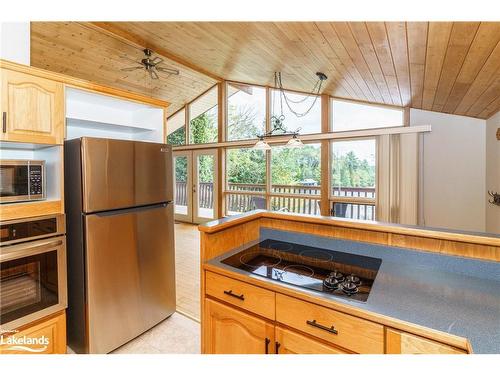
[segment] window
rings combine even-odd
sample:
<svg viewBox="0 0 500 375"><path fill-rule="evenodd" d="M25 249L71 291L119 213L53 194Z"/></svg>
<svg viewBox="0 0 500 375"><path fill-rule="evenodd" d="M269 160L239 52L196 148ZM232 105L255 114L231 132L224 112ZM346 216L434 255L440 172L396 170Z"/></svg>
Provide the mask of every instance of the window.
<svg viewBox="0 0 500 375"><path fill-rule="evenodd" d="M291 112L284 99L281 101L280 90L272 90L271 95L271 101L272 111L271 116L279 116L281 113L281 107L284 115L284 125L288 131L295 131L300 127L300 134L306 134L321 133L321 102L320 97L316 96L299 94L285 91L285 94L293 110L300 113L306 111L314 102L313 106L308 114L302 117L298 117L293 113Z"/></svg>
<svg viewBox="0 0 500 375"><path fill-rule="evenodd" d="M167 123L167 143L173 145L184 145L186 142L185 114L185 108L176 113L172 116L168 118Z"/></svg>
<svg viewBox="0 0 500 375"><path fill-rule="evenodd" d="M215 86L189 105L189 144L212 143L218 141L218 87Z"/></svg>
<svg viewBox="0 0 500 375"><path fill-rule="evenodd" d="M333 131L344 131L390 127L403 126L404 122L404 116L403 109L351 102L342 100L336 100L332 99L332 125Z"/></svg>
<svg viewBox="0 0 500 375"><path fill-rule="evenodd" d="M226 188L226 214L231 215L256 209L266 209L266 153L261 150L254 150L250 148L226 149L226 179L227 183Z"/></svg>
<svg viewBox="0 0 500 375"><path fill-rule="evenodd" d="M266 107L266 89L261 87L247 85L234 83L228 83L227 88L227 138L229 141L255 138L259 135L265 133Z"/></svg>
<svg viewBox="0 0 500 375"><path fill-rule="evenodd" d="M340 141L336 141L332 142L332 152L331 189L330 196L332 216L366 220L375 220L376 176L376 143L375 139L362 139L364 140Z"/></svg>
<svg viewBox="0 0 500 375"><path fill-rule="evenodd" d="M300 148L273 147L271 151L271 209L292 212L308 214L320 214L320 206L319 206L321 187L321 145L317 143L315 144L307 144Z"/></svg>

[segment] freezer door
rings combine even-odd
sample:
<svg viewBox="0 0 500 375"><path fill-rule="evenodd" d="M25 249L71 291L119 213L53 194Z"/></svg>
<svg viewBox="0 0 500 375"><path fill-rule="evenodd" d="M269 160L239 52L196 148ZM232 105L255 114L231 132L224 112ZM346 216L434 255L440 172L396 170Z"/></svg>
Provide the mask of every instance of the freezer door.
<svg viewBox="0 0 500 375"><path fill-rule="evenodd" d="M86 275L87 297L88 349L90 353L107 353L126 343L169 316L175 311L175 282L173 216L173 205L158 205L94 214L85 216L86 236L86 257L87 271Z"/></svg>
<svg viewBox="0 0 500 375"><path fill-rule="evenodd" d="M93 138L82 138L81 144L82 150L83 210L87 213L165 202L173 200L172 158L171 147L164 144L105 139Z"/></svg>

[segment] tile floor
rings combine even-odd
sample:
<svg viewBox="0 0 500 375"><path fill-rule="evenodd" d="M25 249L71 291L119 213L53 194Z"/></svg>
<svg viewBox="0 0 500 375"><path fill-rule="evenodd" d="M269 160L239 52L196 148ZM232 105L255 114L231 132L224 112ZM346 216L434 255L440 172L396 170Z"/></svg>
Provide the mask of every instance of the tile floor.
<svg viewBox="0 0 500 375"><path fill-rule="evenodd" d="M175 313L167 319L130 342L115 350L112 354L200 354L200 324L189 318L179 313Z"/></svg>

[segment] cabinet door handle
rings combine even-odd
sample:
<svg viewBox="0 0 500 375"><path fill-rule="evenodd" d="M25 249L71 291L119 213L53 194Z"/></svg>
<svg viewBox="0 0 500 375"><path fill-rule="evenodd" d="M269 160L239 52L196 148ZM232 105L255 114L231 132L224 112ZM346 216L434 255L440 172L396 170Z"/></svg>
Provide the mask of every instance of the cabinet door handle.
<svg viewBox="0 0 500 375"><path fill-rule="evenodd" d="M275 344L275 354L279 354L279 349L281 345L280 343L276 341Z"/></svg>
<svg viewBox="0 0 500 375"><path fill-rule="evenodd" d="M270 339L266 337L265 340L265 354L269 354L269 344L271 340Z"/></svg>
<svg viewBox="0 0 500 375"><path fill-rule="evenodd" d="M244 299L244 294L238 295L232 292L234 291L230 290L227 290L229 291L224 290L224 294L228 295L235 298L239 299L243 301Z"/></svg>
<svg viewBox="0 0 500 375"><path fill-rule="evenodd" d="M331 327L324 326L316 322L316 320L308 320L305 322L309 325L313 326L313 327L321 329L333 334L337 335L338 333L338 331L334 328L333 324Z"/></svg>
<svg viewBox="0 0 500 375"><path fill-rule="evenodd" d="M7 129L7 114L8 113L4 112L2 114L2 129L3 133L6 133Z"/></svg>

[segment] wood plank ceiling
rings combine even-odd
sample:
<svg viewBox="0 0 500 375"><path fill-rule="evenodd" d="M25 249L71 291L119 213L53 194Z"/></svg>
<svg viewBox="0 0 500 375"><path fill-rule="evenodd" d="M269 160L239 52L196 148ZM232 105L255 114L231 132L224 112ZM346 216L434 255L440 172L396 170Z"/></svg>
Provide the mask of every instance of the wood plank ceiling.
<svg viewBox="0 0 500 375"><path fill-rule="evenodd" d="M282 71L284 85L290 89L309 91L315 83L315 71L323 71L329 77L323 91L333 96L377 103L411 107L488 119L500 109L500 22L205 22L116 22L87 24L73 23L45 23L33 22L32 27L32 65L160 97L173 103L171 110L175 110L216 82L218 78L272 86L274 71ZM181 70L181 77L171 77L161 86L150 86L150 82L139 74L123 73L118 69L128 64L118 57L124 53L131 57L141 54L137 47L143 44L170 58L170 64ZM179 62L184 62L188 67L183 69Z"/></svg>
<svg viewBox="0 0 500 375"><path fill-rule="evenodd" d="M119 57L124 55L131 59L136 60L142 59L144 55L141 48L104 33L90 25L73 22L31 22L31 65L37 67L57 72L111 86L163 99L171 103L168 109L168 114L172 114L197 95L213 86L218 81L164 57L163 66L178 69L179 76L172 75L166 79L152 80L144 70L124 72L119 69L135 65L132 61Z"/></svg>

